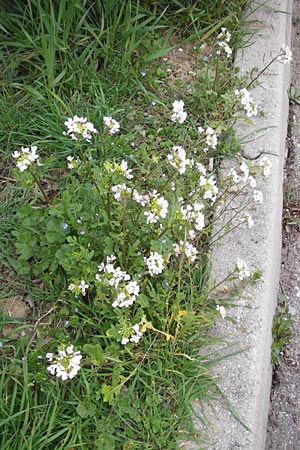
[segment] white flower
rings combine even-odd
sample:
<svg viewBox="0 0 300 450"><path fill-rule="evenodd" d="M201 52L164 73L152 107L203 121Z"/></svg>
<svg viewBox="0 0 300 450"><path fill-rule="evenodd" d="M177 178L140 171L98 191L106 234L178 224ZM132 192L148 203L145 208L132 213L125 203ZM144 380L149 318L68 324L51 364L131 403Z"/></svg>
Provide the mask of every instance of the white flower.
<svg viewBox="0 0 300 450"><path fill-rule="evenodd" d="M127 161L123 160L122 161L120 164L116 163L114 163L113 167L109 162L108 166L108 170L112 173L116 173L115 172L127 178L128 179L132 179L133 177L132 173L132 169L128 169L128 165Z"/></svg>
<svg viewBox="0 0 300 450"><path fill-rule="evenodd" d="M164 266L164 260L162 256L157 252L152 252L151 250L149 258L144 258L144 260L147 266L150 276L158 275L159 274L163 272Z"/></svg>
<svg viewBox="0 0 300 450"><path fill-rule="evenodd" d="M227 314L226 310L224 306L217 305L216 308L217 312L218 310L220 314L223 319L225 318Z"/></svg>
<svg viewBox="0 0 300 450"><path fill-rule="evenodd" d="M173 103L173 110L175 113L180 112L184 109L184 102L181 100L175 100Z"/></svg>
<svg viewBox="0 0 300 450"><path fill-rule="evenodd" d="M201 175L199 179L199 185L204 188L204 193L203 198L205 199L209 199L211 202L212 205L216 200L218 192L218 189L216 185L216 181L213 175L211 176L207 179L205 175Z"/></svg>
<svg viewBox="0 0 300 450"><path fill-rule="evenodd" d="M196 167L199 173L205 176L206 174L206 170L204 166L200 163L196 163Z"/></svg>
<svg viewBox="0 0 300 450"><path fill-rule="evenodd" d="M115 288L117 292L112 305L113 308L120 307L128 307L132 305L135 301L140 292L140 288L136 281L131 280L131 276L126 272L122 271L120 267L115 267L114 264L116 257L113 255L106 257L106 263L102 262L98 267L99 272L102 272L102 275L96 273L96 281L100 282L107 286Z"/></svg>
<svg viewBox="0 0 300 450"><path fill-rule="evenodd" d="M149 203L149 196L146 194L141 194L137 192L139 191L133 190L133 200L142 205L143 206L144 206Z"/></svg>
<svg viewBox="0 0 300 450"><path fill-rule="evenodd" d="M94 127L92 123L87 121L87 118L83 117L79 117L76 115L72 118L68 118L64 123L64 125L68 128L68 132L63 132L64 135L69 136L72 138L70 139L77 141L80 136L87 141L90 142L92 135L91 133L95 134L99 133L98 132Z"/></svg>
<svg viewBox="0 0 300 450"><path fill-rule="evenodd" d="M129 281L131 282L127 283L126 288L125 288L128 294L136 296L138 296L140 289L140 288L136 281Z"/></svg>
<svg viewBox="0 0 300 450"><path fill-rule="evenodd" d="M206 144L214 149L216 148L218 140L217 141L217 136L216 132L213 128L209 127L206 130Z"/></svg>
<svg viewBox="0 0 300 450"><path fill-rule="evenodd" d="M138 343L141 338L143 334L139 329L139 324L136 324L132 327L135 332L135 334L132 334L130 340L131 342Z"/></svg>
<svg viewBox="0 0 300 450"><path fill-rule="evenodd" d="M118 288L118 293L112 305L113 308L118 307L122 308L123 307L128 307L132 305L135 301L140 292L140 288L136 281L130 281L127 284L123 282L121 286L119 287ZM129 275L129 280L130 280L130 276ZM126 282L128 279L127 277ZM118 285L119 286L119 282Z"/></svg>
<svg viewBox="0 0 300 450"><path fill-rule="evenodd" d="M181 207L180 211L181 219L185 221L186 222L191 223L197 231L199 231L203 229L205 225L205 218L203 213L202 212L204 205L201 203L195 202L192 206L188 204L186 207Z"/></svg>
<svg viewBox="0 0 300 450"><path fill-rule="evenodd" d="M268 157L264 156L260 159L259 166L263 168L263 175L267 178L269 177L271 173L272 163Z"/></svg>
<svg viewBox="0 0 300 450"><path fill-rule="evenodd" d="M289 63L292 61L292 52L288 46L284 44L282 44L280 51L277 57L277 61L282 61L284 64Z"/></svg>
<svg viewBox="0 0 300 450"><path fill-rule="evenodd" d="M221 32L217 37L217 44L224 50L227 55L227 57L230 57L232 54L232 50L228 43L231 39L231 35L229 31L225 28L223 27L221 28ZM220 54L220 51L217 51L217 54Z"/></svg>
<svg viewBox="0 0 300 450"><path fill-rule="evenodd" d="M69 169L73 169L78 167L78 166L81 162L82 161L78 158L74 159L74 157L73 156L69 156L66 158L68 162L67 166Z"/></svg>
<svg viewBox="0 0 300 450"><path fill-rule="evenodd" d="M41 166L40 162L39 161L39 156L36 152L37 148L36 146L31 146L30 148L26 147L21 147L21 152L17 151L15 151L12 155L13 158L16 159L16 166L19 170L19 171L23 172L28 169L28 167L34 163L35 163L39 166Z"/></svg>
<svg viewBox="0 0 300 450"><path fill-rule="evenodd" d="M249 169L247 165L243 160L242 163L240 165L240 170L244 175L243 179L244 183L245 184L246 184L249 174Z"/></svg>
<svg viewBox="0 0 300 450"><path fill-rule="evenodd" d="M195 231L194 230L190 230L188 231L189 237L191 240L195 239L196 235Z"/></svg>
<svg viewBox="0 0 300 450"><path fill-rule="evenodd" d="M133 177L132 173L132 169L128 169L128 165L127 161L123 160L122 161L120 165L120 169L121 171L127 179L132 179Z"/></svg>
<svg viewBox="0 0 300 450"><path fill-rule="evenodd" d="M241 281L245 279L245 278L249 278L251 275L251 273L248 267L244 261L242 259L238 258L236 262L236 268L238 272L238 276Z"/></svg>
<svg viewBox="0 0 300 450"><path fill-rule="evenodd" d="M120 125L116 120L109 116L110 117L103 117L103 122L105 127L108 128L110 134L114 134L118 132L119 132L120 126Z"/></svg>
<svg viewBox="0 0 300 450"><path fill-rule="evenodd" d="M81 291L84 296L86 294L86 290L90 287L89 286L83 279L78 286L78 287Z"/></svg>
<svg viewBox="0 0 300 450"><path fill-rule="evenodd" d="M246 116L251 117L256 116L258 112L258 108L256 104L253 100L249 92L246 88L244 88L240 90L235 90L235 95L237 96L246 112Z"/></svg>
<svg viewBox="0 0 300 450"><path fill-rule="evenodd" d="M156 189L149 194L149 195L146 201L146 203L150 208L150 210L146 211L144 211L144 215L145 215L147 219L146 220L147 224L151 223L155 223L159 221L160 218L165 218L168 212L168 208L169 204L167 200L162 196L158 195Z"/></svg>
<svg viewBox="0 0 300 450"><path fill-rule="evenodd" d="M69 290L73 293L77 295L81 294L84 296L86 295L86 291L89 287L89 285L83 280L81 280L81 281L78 285L74 283L72 283L68 286L68 290Z"/></svg>
<svg viewBox="0 0 300 450"><path fill-rule="evenodd" d="M218 37L217 35L217 39L220 41L230 42L231 38L231 33L224 27L221 28L221 33L219 33Z"/></svg>
<svg viewBox="0 0 300 450"><path fill-rule="evenodd" d="M46 353L46 357L50 363L52 361L54 356L53 353Z"/></svg>
<svg viewBox="0 0 300 450"><path fill-rule="evenodd" d="M194 262L196 258L198 253L197 249L189 242L180 240L179 244L175 243L174 245L173 243L173 249L176 256L177 257L184 253L190 262Z"/></svg>
<svg viewBox="0 0 300 450"><path fill-rule="evenodd" d="M129 197L132 193L132 189L127 187L124 183L122 184L112 186L111 190L112 190L114 198L118 201L120 201L124 198Z"/></svg>
<svg viewBox="0 0 300 450"><path fill-rule="evenodd" d="M253 197L255 202L261 204L263 203L263 196L262 192L258 190L254 190L253 193Z"/></svg>
<svg viewBox="0 0 300 450"><path fill-rule="evenodd" d="M247 181L250 186L250 187L255 188L256 186L256 182L255 178L251 175L250 174Z"/></svg>
<svg viewBox="0 0 300 450"><path fill-rule="evenodd" d="M242 181L242 179L240 175L238 175L238 174L234 168L231 168L230 171L229 171L227 176L231 179L234 184L240 184Z"/></svg>
<svg viewBox="0 0 300 450"><path fill-rule="evenodd" d="M57 378L61 378L63 380L71 379L75 377L80 369L80 365L82 357L79 351L74 352L74 348L73 345L69 345L67 348L63 348L59 349L58 354L53 364L47 367L47 369L51 375L56 375ZM51 353L47 353L46 356L49 362L53 362L54 355Z"/></svg>
<svg viewBox="0 0 300 450"><path fill-rule="evenodd" d="M182 123L186 120L187 114L184 110L184 102L181 100L177 101L176 99L173 103L173 115L171 116L171 120L174 122Z"/></svg>
<svg viewBox="0 0 300 450"><path fill-rule="evenodd" d="M186 166L192 166L193 164L193 160L187 159L186 156L186 152L184 148L180 146L173 146L172 151L173 152L167 155L168 162L169 160L170 165L178 170L179 174L184 174L186 170Z"/></svg>
<svg viewBox="0 0 300 450"><path fill-rule="evenodd" d="M136 324L132 326L134 333L132 333L130 337L122 337L121 345L125 345L129 342L132 342L137 344L143 335L143 334L140 330L139 325L140 327L140 324Z"/></svg>

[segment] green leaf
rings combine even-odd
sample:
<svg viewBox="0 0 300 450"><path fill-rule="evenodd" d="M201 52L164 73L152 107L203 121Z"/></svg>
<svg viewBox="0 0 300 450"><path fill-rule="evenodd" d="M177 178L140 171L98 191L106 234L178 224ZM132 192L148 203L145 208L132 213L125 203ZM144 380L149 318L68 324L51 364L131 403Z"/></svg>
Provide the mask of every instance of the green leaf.
<svg viewBox="0 0 300 450"><path fill-rule="evenodd" d="M94 416L96 412L96 406L90 402L88 401L84 401L79 403L76 409L76 411L80 417L85 418Z"/></svg>
<svg viewBox="0 0 300 450"><path fill-rule="evenodd" d="M121 385L114 387L110 385L104 384L103 383L101 390L103 397L103 401L108 403L111 405L112 405L115 398L120 392L121 388Z"/></svg>
<svg viewBox="0 0 300 450"><path fill-rule="evenodd" d="M85 352L91 357L93 365L94 364L101 365L105 360L105 356L102 348L100 344L93 345L89 344L87 344L83 346L84 353Z"/></svg>
<svg viewBox="0 0 300 450"><path fill-rule="evenodd" d="M112 436L105 433L95 441L95 443L97 450L114 450L116 449L115 442L115 438Z"/></svg>

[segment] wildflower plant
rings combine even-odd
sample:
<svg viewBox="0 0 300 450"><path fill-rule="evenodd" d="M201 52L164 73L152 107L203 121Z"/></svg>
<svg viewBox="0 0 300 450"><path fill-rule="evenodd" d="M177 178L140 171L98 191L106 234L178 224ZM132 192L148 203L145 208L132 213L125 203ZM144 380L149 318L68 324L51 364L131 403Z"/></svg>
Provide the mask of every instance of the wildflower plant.
<svg viewBox="0 0 300 450"><path fill-rule="evenodd" d="M231 33L223 27L216 39L212 67L204 67L211 94L219 102L226 97L226 105L216 109L212 115L198 116L189 107L199 101L197 88L183 99L179 96L156 103L156 115L147 117L147 124L127 121L120 113L106 112L94 125L87 117L74 115L61 121L61 134L56 147L65 146L63 179L58 178L55 190L47 181L48 165L37 155L37 146L23 147L12 154L18 181L23 175L28 196L34 188L35 196L19 208L17 214L18 223L13 233L18 260L14 266L25 278L43 280L48 301L53 303L52 332L41 330L43 355L36 363L43 389L55 381L70 386L77 385L76 400L85 389L87 398L75 409L81 418L96 417L94 399L101 403L102 417L96 431L105 436L106 421L117 424L115 429L128 431L123 443L134 439L145 408L175 409L172 374L188 373L184 392L190 391L190 399L197 397L201 388L195 388L200 374L205 380L211 364L198 353L204 342L202 337L217 317L225 321L228 314L226 301L217 297L219 284L208 280L209 264L208 254L213 243L236 226L256 227L251 213L264 200L255 178L271 176L271 161L265 156L252 165L242 159L234 142L234 125L243 111L249 119L258 113L257 107L248 90L237 77L225 92L218 66L223 60L224 74L231 54ZM230 283L236 289L256 279L257 273L239 258L221 283ZM223 174L219 173L219 160L230 153L235 155L235 165ZM290 58L288 50L283 47L277 57ZM164 369L164 356L171 355L170 368ZM218 230L218 218L225 216L225 224ZM165 441L155 444L158 448L167 448ZM153 365L158 369L152 377ZM126 424L130 414L130 426Z"/></svg>
<svg viewBox="0 0 300 450"><path fill-rule="evenodd" d="M119 128L115 119L105 117L103 133L99 135L93 124L86 119L75 117L64 122L70 131L61 133L74 141L74 158L68 158L69 164L75 164L68 174L68 188L44 210L33 209L28 205L20 209L19 215L21 219L32 217L38 227L46 226L46 234L33 244L40 249L36 257L28 248L22 253L22 232L17 232L17 247L20 251L20 265L28 260L30 273L50 281L49 275L65 279L65 285L60 281L57 287L62 293L64 303L74 302L84 305L85 309L92 304L93 315L89 318L90 329L96 328L104 338L99 340L104 352L113 345L119 344L118 357L125 367L127 363L122 349L129 347L131 352L136 352L151 331L155 330L164 339L175 339L180 321L176 314L184 309L182 302L182 290L197 288L191 285L191 270L195 270L203 257L198 243L208 246L211 230L210 219L211 209L223 196L240 195L244 189L253 189L253 199L261 202L260 191L252 188L254 179L245 163L241 162L238 175L234 168L230 171L225 183L208 172L203 156L209 147L214 151L218 143L215 130L208 125L202 149L197 153L171 142L154 152L141 152L141 162L136 158L130 161L116 155L115 148L119 145L124 149L124 139L118 138ZM72 363L73 347L68 346L66 350L60 350L57 359L46 369L52 374L63 380L74 377L79 371L79 364ZM245 262L238 260L229 276L235 283L251 276ZM265 157L257 167L268 173L270 165ZM89 146L94 139L90 152L83 150L81 139ZM176 112L183 111L183 102L177 101L175 105ZM85 335L84 328L78 327L77 334ZM75 353L74 362L82 358L81 354ZM169 123L176 127L176 122L171 118ZM115 149L111 156L107 150L109 148ZM233 188L228 190L228 179ZM34 152L34 162L38 159Z"/></svg>

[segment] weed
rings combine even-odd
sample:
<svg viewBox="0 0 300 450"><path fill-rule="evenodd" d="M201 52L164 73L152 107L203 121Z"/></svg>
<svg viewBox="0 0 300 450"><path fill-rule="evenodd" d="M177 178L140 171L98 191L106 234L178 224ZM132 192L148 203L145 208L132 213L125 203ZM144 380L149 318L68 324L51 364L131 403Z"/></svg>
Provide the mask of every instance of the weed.
<svg viewBox="0 0 300 450"><path fill-rule="evenodd" d="M273 344L272 345L272 362L274 366L278 366L280 363L280 356L283 355L288 345L293 334L292 328L293 324L293 321L290 313L289 313L284 305L285 301L284 295L280 295L279 302L277 309L277 313L274 318L274 321L272 331Z"/></svg>
<svg viewBox="0 0 300 450"><path fill-rule="evenodd" d="M87 448L107 449L175 449L179 441L195 434L191 420L191 401L196 398L204 400L214 398L218 391L211 369L214 362L205 355L212 340L208 332L218 316L226 317L227 298L219 294L223 283L216 285L209 277L209 248L218 238L242 223L251 226L251 217L245 210L261 200L261 193L254 189L254 175L261 171L267 178L270 162L251 167L239 160L238 167L221 176L217 169L224 156L238 156L239 144L234 137L234 122L241 118L249 121L256 112L255 105L238 72L232 70L233 44L241 41L237 29L241 9L247 1L221 2L207 1L198 6L191 2L92 2L31 0L2 6L0 20L2 77L0 109L7 129L1 136L4 189L1 207L1 238L3 263L14 268L19 278L14 287L27 293L34 316L1 340L1 425L3 450ZM236 293L249 280L254 280L245 262L238 260L223 281ZM187 61L179 56L188 51L192 62L183 80L179 72ZM221 229L217 229L218 217L225 215L232 206L234 213ZM2 325L8 320L3 312Z"/></svg>

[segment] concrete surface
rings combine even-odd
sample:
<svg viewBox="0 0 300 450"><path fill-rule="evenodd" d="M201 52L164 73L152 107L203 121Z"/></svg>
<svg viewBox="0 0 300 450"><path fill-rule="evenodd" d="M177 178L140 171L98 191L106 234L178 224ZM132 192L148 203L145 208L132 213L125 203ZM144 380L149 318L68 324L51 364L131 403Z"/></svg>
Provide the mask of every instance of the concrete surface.
<svg viewBox="0 0 300 450"><path fill-rule="evenodd" d="M300 446L300 325L300 102L300 0L294 0L292 39L293 60L291 66L291 78L295 96L292 100L290 110L288 145L288 156L285 170L283 224L283 238L280 289L282 295L281 303L291 315L292 321L292 335L287 346L281 353L273 382L266 443L266 450L299 450ZM284 313L282 321L286 317Z"/></svg>
<svg viewBox="0 0 300 450"><path fill-rule="evenodd" d="M254 126L243 124L236 129L240 139L256 130L253 136L255 140L244 145L242 151L247 158L252 159L267 155L271 160L273 165L270 178L266 181L259 179L257 188L263 192L264 201L253 215L254 225L250 230L244 226L236 229L224 238L212 256L213 272L217 280L221 280L235 264L237 258L243 259L252 271L258 268L262 273L262 281L257 286L248 288L239 302L239 306L230 310L230 316L236 321L220 320L216 328L216 335L223 336L228 343L220 350L223 355L231 353L235 349L242 349L241 353L221 362L216 371L216 375L220 377L219 385L239 417L238 421L231 412L225 400L206 408L206 415L211 427L210 436L213 443L209 448L213 450L264 450L271 383L271 334L273 317L277 301L281 255L281 229L283 172L288 115L288 93L290 78L290 66L276 62L260 77L259 85L251 90L252 97L264 112L264 116L256 118ZM240 51L237 57L236 64L244 71L257 67L261 69L275 56L283 44L290 45L292 0L267 0L264 5L252 14L251 19L255 21L258 30L254 37L252 45ZM191 444L182 448L199 450L199 446ZM202 415L201 409L195 405L195 412ZM241 421L247 426L249 431L242 425ZM252 2L254 7L258 2Z"/></svg>

